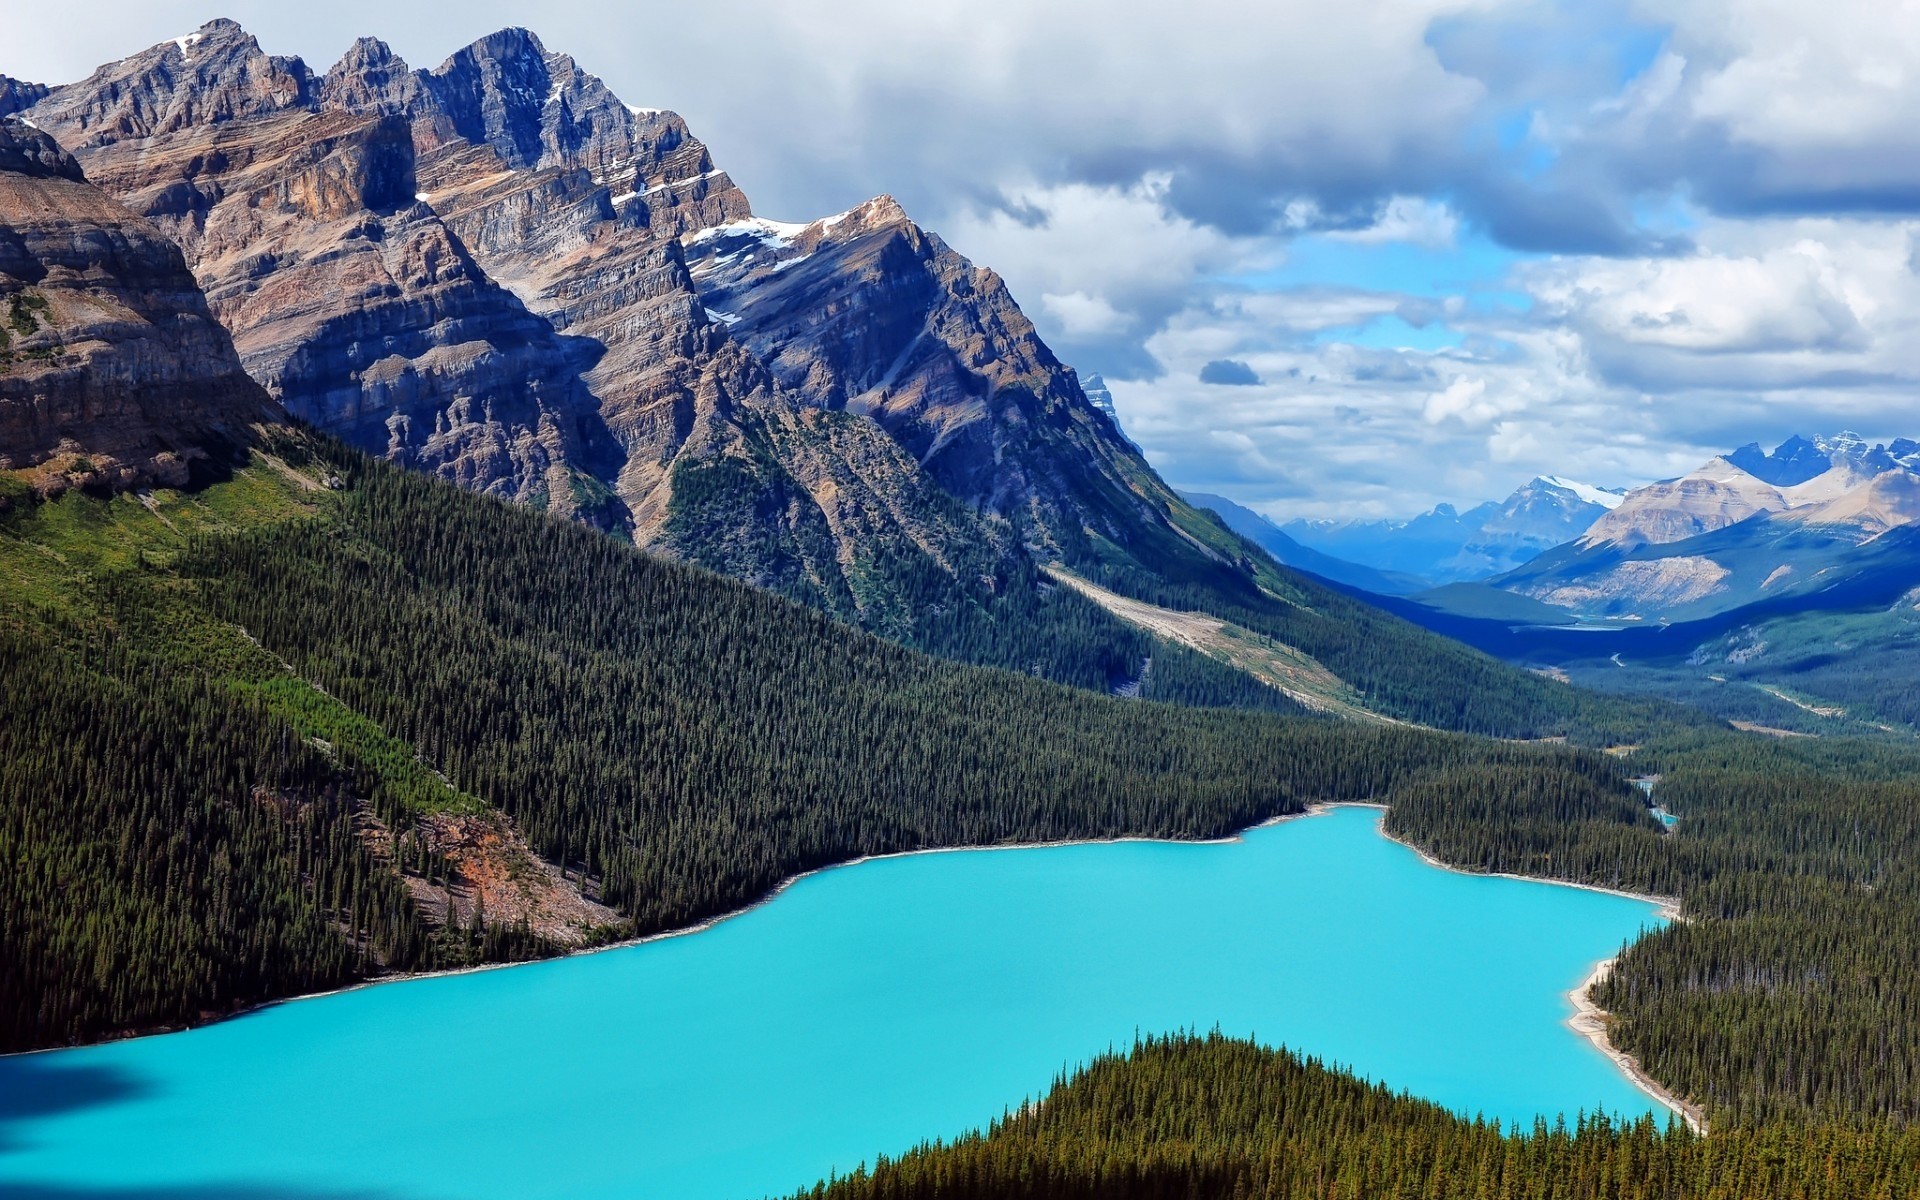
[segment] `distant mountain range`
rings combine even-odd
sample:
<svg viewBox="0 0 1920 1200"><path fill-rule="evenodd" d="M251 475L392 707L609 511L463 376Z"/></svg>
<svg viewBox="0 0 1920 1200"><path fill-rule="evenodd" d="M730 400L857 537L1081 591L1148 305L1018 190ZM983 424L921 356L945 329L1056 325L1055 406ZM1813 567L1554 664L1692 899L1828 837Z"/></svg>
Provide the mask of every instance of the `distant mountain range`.
<svg viewBox="0 0 1920 1200"><path fill-rule="evenodd" d="M1864 552L1889 531L1920 521L1920 444L1908 439L1873 445L1849 432L1827 437L1789 439L1769 454L1754 444L1715 458L1685 476L1636 489L1574 541L1487 581L1489 585L1586 617L1687 620L1726 611L1765 599L1834 589L1872 556Z"/></svg>
<svg viewBox="0 0 1920 1200"><path fill-rule="evenodd" d="M1521 664L1602 689L1664 696L1763 728L1813 734L1844 732L1873 736L1920 727L1920 607L1920 443L1905 438L1881 445L1847 434L1790 438L1770 453L1753 444L1714 458L1686 476L1635 489L1579 536L1517 568L1480 582L1459 582L1409 596L1375 595L1375 601L1415 622Z"/></svg>
<svg viewBox="0 0 1920 1200"><path fill-rule="evenodd" d="M1282 564L1355 588L1385 595L1403 595L1425 590L1430 585L1426 580L1414 575L1382 570L1336 557L1302 544L1262 514L1216 494L1182 491L1182 495L1190 502L1219 516L1230 529L1260 546Z"/></svg>
<svg viewBox="0 0 1920 1200"><path fill-rule="evenodd" d="M1579 535L1621 502L1626 492L1558 477L1541 476L1527 482L1502 501L1488 501L1461 512L1446 503L1408 520L1293 520L1280 525L1281 532L1303 546L1343 560L1399 576L1413 576L1431 585L1481 579L1512 569Z"/></svg>

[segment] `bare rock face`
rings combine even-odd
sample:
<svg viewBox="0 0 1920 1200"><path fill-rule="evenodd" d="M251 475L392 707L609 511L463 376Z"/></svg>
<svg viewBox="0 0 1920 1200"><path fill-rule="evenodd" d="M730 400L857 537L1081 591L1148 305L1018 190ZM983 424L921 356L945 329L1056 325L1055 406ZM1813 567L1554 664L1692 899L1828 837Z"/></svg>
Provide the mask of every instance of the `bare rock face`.
<svg viewBox="0 0 1920 1200"><path fill-rule="evenodd" d="M669 236L751 214L746 200L675 113L631 108L567 55L549 52L529 30L507 28L456 53L423 80L459 135L475 145L490 148L508 169L582 171L593 184L609 188L609 203L629 219Z"/></svg>
<svg viewBox="0 0 1920 1200"><path fill-rule="evenodd" d="M83 158L91 147L162 136L191 128L309 107L314 93L312 76L300 59L265 55L255 40L231 20L212 20L196 33L106 65L81 83L56 88L34 106L34 123L56 135L67 148Z"/></svg>
<svg viewBox="0 0 1920 1200"><path fill-rule="evenodd" d="M45 86L0 75L0 116L10 115L31 106L45 97L49 89Z"/></svg>
<svg viewBox="0 0 1920 1200"><path fill-rule="evenodd" d="M871 422L826 412L777 382L761 361L706 311L678 233L751 217L747 203L675 114L631 110L566 56L548 53L525 31L509 30L472 45L423 78L433 96L412 109L422 191L479 263L563 334L600 351L583 376L624 459L611 484L632 515L634 540L792 595L871 627L898 631L914 619L880 578L882 560L917 562L973 585L1013 548L1006 531L955 504L907 453ZM449 141L437 131L446 120L463 136Z"/></svg>
<svg viewBox="0 0 1920 1200"><path fill-rule="evenodd" d="M112 487L186 483L192 460L248 441L255 423L278 419L278 410L242 369L226 331L212 316L178 249L157 229L87 182L78 163L51 138L13 119L0 120L0 470L38 470L34 479L41 491L56 492L74 483Z"/></svg>
<svg viewBox="0 0 1920 1200"><path fill-rule="evenodd" d="M887 430L945 489L965 503L1014 521L1028 540L1049 554L1070 554L1088 531L1123 544L1140 523L1164 524L1166 511L1184 507L1080 387L1076 374L1052 355L996 273L976 267L912 221L892 198L882 196L838 216L800 227L748 220L702 231L687 238L692 269L706 305L727 320L731 333L765 360L781 384L821 406L869 416Z"/></svg>
<svg viewBox="0 0 1920 1200"><path fill-rule="evenodd" d="M1030 556L1080 561L1149 547L1224 561L1190 530L1207 524L1164 486L1039 338L996 275L972 266L885 198L806 227L764 222L675 113L627 107L599 80L522 29L501 30L427 71L412 70L382 42L363 38L318 79L299 60L271 57L232 22L216 22L47 93L27 115L73 150L90 176L179 242L250 373L292 412L367 449L481 490L582 518L882 630L909 627L938 578L957 596L988 597L1002 578L1032 578Z"/></svg>
<svg viewBox="0 0 1920 1200"><path fill-rule="evenodd" d="M413 121L400 110L425 98L425 88L377 43L359 43L344 67L317 83L298 61L272 58L231 22L213 22L183 46L167 42L53 94L33 110L38 123L77 147L92 176L180 243L249 371L292 413L361 447L480 490L623 528L626 513L593 478L613 471L616 449L577 375L594 350L569 344L482 271L429 206L418 200ZM322 106L327 95L365 99L365 113Z"/></svg>

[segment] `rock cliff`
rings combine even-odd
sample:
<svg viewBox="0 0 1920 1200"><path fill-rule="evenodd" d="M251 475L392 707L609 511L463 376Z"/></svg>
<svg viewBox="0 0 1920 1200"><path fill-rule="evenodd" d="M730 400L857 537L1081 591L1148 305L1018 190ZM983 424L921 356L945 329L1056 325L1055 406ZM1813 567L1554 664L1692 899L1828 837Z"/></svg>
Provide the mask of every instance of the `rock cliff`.
<svg viewBox="0 0 1920 1200"><path fill-rule="evenodd" d="M569 513L610 528L625 527L625 509L596 479L614 470L618 452L578 374L598 351L564 339L488 276L417 193L416 151L411 120L370 100L367 111L346 111L328 98L351 84L345 72L317 81L300 60L268 56L238 25L216 20L189 38L161 44L52 93L32 110L34 121L74 149L91 177L181 244L216 314L231 330L245 366L290 412L359 446L487 492ZM396 79L372 79L363 88L408 94L402 63ZM364 61L378 58L364 42L354 50Z"/></svg>
<svg viewBox="0 0 1920 1200"><path fill-rule="evenodd" d="M48 136L14 119L0 119L0 470L30 473L36 487L51 494L74 484L111 487L186 483L192 462L214 449L246 442L255 423L278 418L276 408L242 369L226 331L211 315L179 250L157 229L87 182L78 163Z"/></svg>
<svg viewBox="0 0 1920 1200"><path fill-rule="evenodd" d="M322 76L297 59L268 55L239 25L220 20L48 92L26 114L75 153L90 176L179 243L251 374L294 414L369 450L495 494L575 516L894 633L962 595L988 603L1007 577L1033 578L1032 559L1153 565L1170 554L1239 572L1243 544L1169 491L1036 334L996 274L971 265L885 197L804 227L764 222L677 114L626 106L597 78L520 28L486 36L431 70L414 70L374 38L359 40Z"/></svg>

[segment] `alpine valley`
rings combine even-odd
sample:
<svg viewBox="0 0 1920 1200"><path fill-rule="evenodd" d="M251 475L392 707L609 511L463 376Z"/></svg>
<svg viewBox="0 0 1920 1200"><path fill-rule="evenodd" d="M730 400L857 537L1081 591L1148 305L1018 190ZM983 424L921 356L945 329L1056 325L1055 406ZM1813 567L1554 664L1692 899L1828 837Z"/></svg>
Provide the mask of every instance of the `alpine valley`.
<svg viewBox="0 0 1920 1200"><path fill-rule="evenodd" d="M1920 720L1912 682L1920 665L1920 445L1907 438L1880 444L1845 433L1789 439L1770 453L1754 443L1713 459L1687 475L1630 490L1578 535L1510 569L1381 602L1423 623L1521 663L1614 691L1667 696L1782 735L1850 732L1911 736Z"/></svg>
<svg viewBox="0 0 1920 1200"><path fill-rule="evenodd" d="M53 1124L168 1098L83 1045L210 1024L265 1003L389 977L535 959L693 929L776 897L796 877L853 860L933 849L1131 838L1206 841L1339 802L1378 805L1394 870L1521 874L1659 898L1670 912L1575 989L1584 1031L1533 1029L1675 1120L1576 1113L1523 1130L1471 1117L1261 1040L1143 1028L1134 1045L1069 1064L1046 1097L1003 1096L970 1133L781 1188L837 1196L1885 1198L1920 1194L1920 750L1890 726L1865 737L1757 737L1678 686L1591 688L1544 671L1513 622L1438 608L1414 577L1537 609L1750 622L1756 603L1830 620L1831 580L1874 597L1912 535L1914 447L1835 440L1737 452L1682 480L1626 494L1540 479L1503 504L1446 515L1416 561L1355 565L1212 497L1177 495L1119 430L1106 389L1055 358L994 272L971 264L884 196L809 223L762 218L677 115L627 106L571 58L509 28L418 71L366 38L321 74L221 19L58 86L0 79L0 1052L0 1094L0 1181L28 1196L331 1195L294 1180L170 1179L103 1192L85 1179L114 1156L80 1150L69 1175L21 1176ZM470 977L476 1018L441 1012L449 1055L387 1027L382 1052L407 1086L347 1101L395 1155L457 1145L469 1181L498 1153L550 1194L568 1194L566 1087L545 1139L495 1123L467 1068L518 1065L484 1008L498 975ZM1234 862L1234 885L1267 896L1250 846L1191 856L1075 848L1000 872L969 858L954 877L1081 893L1086 871L1148 863L1180 899L1192 864ZM303 1140L248 1145L283 1164L344 1158L328 1113L283 1090ZM914 1081L911 1044L835 1069ZM813 1104L808 1077L770 1061L754 1086ZM1427 876L1504 905L1550 888ZM732 1000L782 991L773 971L707 980ZM1097 911L1101 955L1144 954L1113 911ZM889 942L840 940L844 963L890 969ZM1362 814L1348 813L1295 846L1352 844ZM506 973L522 985L653 946ZM1309 929L1325 902L1276 905L1266 919ZM209 1030L127 1044L189 1051ZM1576 897L1617 914L1654 908L1622 897ZM616 1030L626 1010L598 995L595 1019ZM901 883L922 858L860 877ZM1419 975L1393 1006L1420 1017ZM812 1046L799 1026L766 1052Z"/></svg>

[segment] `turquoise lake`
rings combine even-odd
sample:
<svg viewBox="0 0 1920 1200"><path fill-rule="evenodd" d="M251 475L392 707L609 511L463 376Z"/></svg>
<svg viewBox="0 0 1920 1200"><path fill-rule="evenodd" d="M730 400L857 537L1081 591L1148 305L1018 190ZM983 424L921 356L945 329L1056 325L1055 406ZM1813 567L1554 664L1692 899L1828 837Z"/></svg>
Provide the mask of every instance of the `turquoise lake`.
<svg viewBox="0 0 1920 1200"><path fill-rule="evenodd" d="M882 1153L975 1128L1046 1088L1059 1071L1144 1032L1213 1028L1295 1048L1461 1110L1513 1120L1602 1108L1619 1115L1663 1111L1568 1025L1570 991L1599 960L1662 920L1651 903L1578 889L1441 871L1380 834L1377 810L1350 808L1257 829L1231 844L1124 843L914 855L837 868L799 881L771 902L698 933L566 960L383 985L282 1005L195 1031L0 1061L0 1194L23 1198L384 1197L400 1200L610 1196L737 1200L784 1194Z"/></svg>

